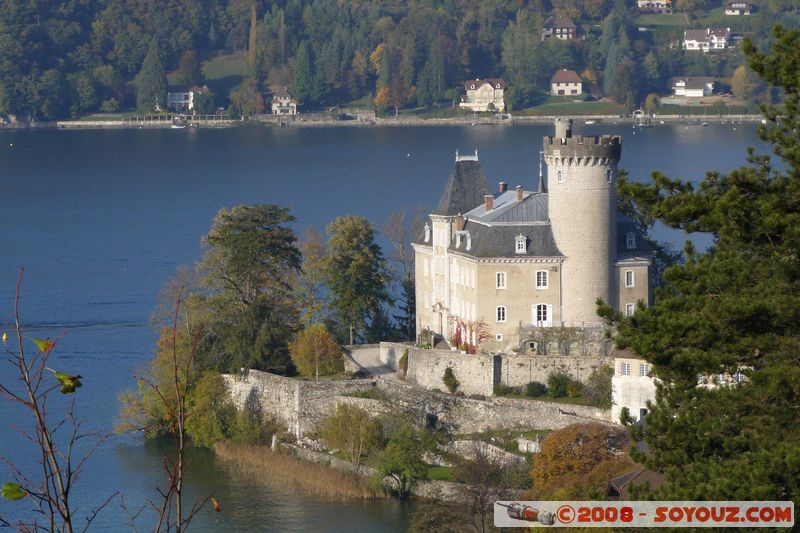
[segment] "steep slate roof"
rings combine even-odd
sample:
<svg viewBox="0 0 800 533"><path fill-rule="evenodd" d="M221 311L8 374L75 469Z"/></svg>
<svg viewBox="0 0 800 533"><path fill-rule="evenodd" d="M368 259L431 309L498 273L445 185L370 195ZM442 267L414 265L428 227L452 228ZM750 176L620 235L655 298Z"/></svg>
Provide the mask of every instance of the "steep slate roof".
<svg viewBox="0 0 800 533"><path fill-rule="evenodd" d="M571 70L565 69L560 69L551 79L551 83L581 83L582 81L576 72Z"/></svg>
<svg viewBox="0 0 800 533"><path fill-rule="evenodd" d="M629 217L620 213L617 217L617 260L635 259L649 257L654 251L650 244L646 240L641 232L637 227L634 221ZM632 249L627 248L627 233L633 233L637 236L635 242L636 246Z"/></svg>
<svg viewBox="0 0 800 533"><path fill-rule="evenodd" d="M490 223L514 223L518 224L544 222L549 224L547 194L532 193L527 191L523 192L523 200L518 203L516 190L510 190L503 193L499 193L494 196L493 209L486 213L485 202L463 214L467 219Z"/></svg>
<svg viewBox="0 0 800 533"><path fill-rule="evenodd" d="M490 84L492 88L505 89L505 84L504 80L500 79L478 79L474 80L468 80L464 81L465 90L475 90L479 89L482 85L486 84Z"/></svg>
<svg viewBox="0 0 800 533"><path fill-rule="evenodd" d="M467 220L464 230L469 232L471 243L470 251L466 251L466 238L461 239L460 247L456 247L458 240L452 239L449 251L460 252L473 257L558 257L562 255L556 246L549 223L521 225L498 225L488 226L475 221ZM516 237L523 234L527 239L527 254L515 254Z"/></svg>
<svg viewBox="0 0 800 533"><path fill-rule="evenodd" d="M564 17L555 17L547 20L545 24L545 28L551 29L560 28L572 29L576 29L576 25L569 19Z"/></svg>
<svg viewBox="0 0 800 533"><path fill-rule="evenodd" d="M709 40L709 33L707 29L686 29L684 32L684 41L705 41Z"/></svg>
<svg viewBox="0 0 800 533"><path fill-rule="evenodd" d="M456 161L454 170L449 178L442 196L438 205L432 214L446 216L454 216L460 213L465 213L477 205L483 203L485 195L490 194L488 186L479 161L463 161Z"/></svg>

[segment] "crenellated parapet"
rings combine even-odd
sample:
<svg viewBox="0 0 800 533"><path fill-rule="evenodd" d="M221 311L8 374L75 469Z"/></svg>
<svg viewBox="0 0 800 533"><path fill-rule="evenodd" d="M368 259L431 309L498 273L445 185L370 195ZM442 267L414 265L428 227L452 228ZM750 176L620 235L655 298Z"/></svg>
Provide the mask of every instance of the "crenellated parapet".
<svg viewBox="0 0 800 533"><path fill-rule="evenodd" d="M543 137L543 145L545 161L548 165L569 166L586 166L609 165L617 162L621 155L621 136L604 135L600 136L584 136L561 137L547 136Z"/></svg>

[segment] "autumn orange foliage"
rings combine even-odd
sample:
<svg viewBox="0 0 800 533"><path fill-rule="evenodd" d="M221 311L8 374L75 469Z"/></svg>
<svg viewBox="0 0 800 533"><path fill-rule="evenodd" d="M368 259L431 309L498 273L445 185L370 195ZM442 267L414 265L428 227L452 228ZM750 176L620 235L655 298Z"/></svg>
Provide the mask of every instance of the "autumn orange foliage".
<svg viewBox="0 0 800 533"><path fill-rule="evenodd" d="M628 444L625 429L593 423L590 424L575 424L552 432L542 443L541 453L536 455L532 472L534 483L529 495L533 499L545 497L553 498L600 497L608 480L629 470L635 466L625 452Z"/></svg>

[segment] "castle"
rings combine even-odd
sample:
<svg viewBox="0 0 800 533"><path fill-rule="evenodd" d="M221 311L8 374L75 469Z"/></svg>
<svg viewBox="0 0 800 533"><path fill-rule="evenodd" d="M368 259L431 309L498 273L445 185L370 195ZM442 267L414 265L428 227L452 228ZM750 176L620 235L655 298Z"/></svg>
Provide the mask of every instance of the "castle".
<svg viewBox="0 0 800 533"><path fill-rule="evenodd" d="M478 345L477 323L483 321L490 334L487 345L499 349L517 346L521 328L562 326L592 327L601 325L596 313L597 297L623 312L632 315L639 300L649 304L651 253L632 220L617 211L616 182L621 151L621 136L573 136L571 119L555 119L555 135L543 138L537 191L528 191L519 186L512 190L502 181L496 193L490 193L476 151L475 155L456 155L455 166L439 203L414 243L418 331L429 330L450 339L457 329L466 344ZM541 162L546 166L546 182Z"/></svg>

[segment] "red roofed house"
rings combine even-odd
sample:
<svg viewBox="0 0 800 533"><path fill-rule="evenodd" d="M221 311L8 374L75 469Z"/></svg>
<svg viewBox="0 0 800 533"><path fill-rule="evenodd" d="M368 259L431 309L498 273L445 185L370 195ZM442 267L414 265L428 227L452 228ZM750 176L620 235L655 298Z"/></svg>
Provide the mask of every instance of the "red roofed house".
<svg viewBox="0 0 800 533"><path fill-rule="evenodd" d="M551 78L551 94L559 96L574 96L582 94L582 81L576 72L566 69L561 69Z"/></svg>
<svg viewBox="0 0 800 533"><path fill-rule="evenodd" d="M459 105L460 107L469 109L476 112L481 112L492 111L503 112L505 109L504 97L505 83L502 79L477 79L475 80L468 80L464 82L466 93Z"/></svg>

